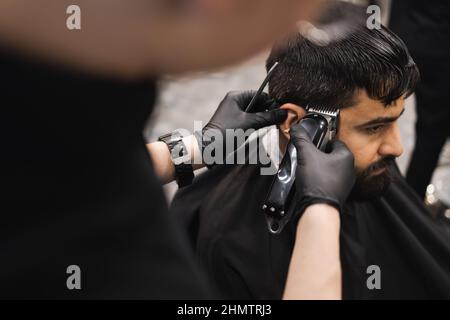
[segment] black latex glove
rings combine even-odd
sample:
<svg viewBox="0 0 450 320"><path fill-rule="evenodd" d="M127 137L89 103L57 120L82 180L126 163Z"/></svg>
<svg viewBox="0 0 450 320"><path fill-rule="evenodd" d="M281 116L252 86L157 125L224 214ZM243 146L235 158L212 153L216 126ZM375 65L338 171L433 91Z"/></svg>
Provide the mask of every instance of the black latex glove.
<svg viewBox="0 0 450 320"><path fill-rule="evenodd" d="M212 136L216 137L216 132L221 132L221 143L224 149L226 145L226 129L241 129L244 131L251 129L257 130L264 127L280 123L287 118L287 111L282 109L277 108L269 111L264 111L273 107L274 101L265 93L261 93L258 97L253 109L260 111L255 113L248 113L244 111L247 107L253 97L257 91L232 91L227 94L218 107L216 111L206 126L202 130L201 136L203 143L200 143L200 135L196 132L196 137L201 148L202 154L206 146L207 146L215 141ZM235 145L234 151L240 146ZM223 150L224 157L226 157L225 150Z"/></svg>
<svg viewBox="0 0 450 320"><path fill-rule="evenodd" d="M331 148L329 153L322 152L311 142L311 138L303 127L299 123L290 128L290 137L297 150L297 157L298 163L296 171L296 192L300 210L299 215L308 206L312 204L321 203L329 204L336 207L340 212L355 182L354 156L343 142L336 140L332 142Z"/></svg>

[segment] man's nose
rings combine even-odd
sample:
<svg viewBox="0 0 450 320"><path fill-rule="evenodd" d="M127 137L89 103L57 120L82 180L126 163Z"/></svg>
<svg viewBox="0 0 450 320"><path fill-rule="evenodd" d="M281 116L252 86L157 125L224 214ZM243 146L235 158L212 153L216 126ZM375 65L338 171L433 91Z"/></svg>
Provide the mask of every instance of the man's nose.
<svg viewBox="0 0 450 320"><path fill-rule="evenodd" d="M380 146L379 151L380 156L390 156L399 157L403 152L403 147L400 135L400 132L397 123L394 123L389 129L384 136L383 142Z"/></svg>

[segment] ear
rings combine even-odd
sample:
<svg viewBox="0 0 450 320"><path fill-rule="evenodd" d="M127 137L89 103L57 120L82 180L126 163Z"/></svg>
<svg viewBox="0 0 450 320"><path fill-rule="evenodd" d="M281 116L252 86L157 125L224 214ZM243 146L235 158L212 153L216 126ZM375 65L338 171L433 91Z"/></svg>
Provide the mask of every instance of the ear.
<svg viewBox="0 0 450 320"><path fill-rule="evenodd" d="M290 103L286 103L279 107L288 111L288 115L285 121L280 124L279 127L281 132L286 139L290 139L289 131L292 125L293 125L301 120L306 114L306 110L302 107L301 106Z"/></svg>

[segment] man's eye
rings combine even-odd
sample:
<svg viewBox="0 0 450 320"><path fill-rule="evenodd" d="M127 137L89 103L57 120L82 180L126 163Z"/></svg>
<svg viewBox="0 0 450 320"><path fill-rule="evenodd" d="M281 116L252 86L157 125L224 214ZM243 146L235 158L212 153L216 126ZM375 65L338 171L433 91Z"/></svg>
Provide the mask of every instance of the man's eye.
<svg viewBox="0 0 450 320"><path fill-rule="evenodd" d="M370 127L366 128L365 127L365 131L369 134L375 134L382 131L385 127L385 125L377 125L375 126Z"/></svg>

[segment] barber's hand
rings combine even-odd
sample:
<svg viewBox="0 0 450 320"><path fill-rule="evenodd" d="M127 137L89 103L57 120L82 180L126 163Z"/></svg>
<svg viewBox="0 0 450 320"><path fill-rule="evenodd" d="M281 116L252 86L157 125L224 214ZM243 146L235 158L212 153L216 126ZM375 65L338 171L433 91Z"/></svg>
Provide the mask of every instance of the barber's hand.
<svg viewBox="0 0 450 320"><path fill-rule="evenodd" d="M304 128L299 123L293 126L290 130L290 137L297 150L297 158L298 162L296 174L296 188L301 210L312 204L319 203L324 203L332 205L341 211L344 204L354 184L355 180L354 158L353 155L343 142L337 140L332 142L331 151L327 153L322 152L311 142L311 138Z"/></svg>
<svg viewBox="0 0 450 320"><path fill-rule="evenodd" d="M217 129L224 132L227 129L241 129L245 130L250 129L255 129L255 130L282 122L287 117L287 111L282 109L278 109L266 112L248 113L244 111L256 93L256 91L232 91L227 94L220 104L218 108L204 129ZM273 102L266 93L261 93L258 97L255 105L257 110L264 110L269 108Z"/></svg>
<svg viewBox="0 0 450 320"><path fill-rule="evenodd" d="M202 150L212 142L212 136L214 141L217 141L217 134L220 133L219 138L222 139L222 144L217 144L225 147L226 143L226 129L241 129L244 131L251 129L257 130L264 127L280 123L287 117L287 111L279 108L269 111L264 111L253 113L247 113L245 110L257 91L234 91L228 93L222 101L207 125L203 128L201 137L204 143L200 144ZM265 93L261 93L256 101L255 110L266 110L275 102ZM198 141L200 137L197 132L196 137ZM235 145L236 150L240 145Z"/></svg>

